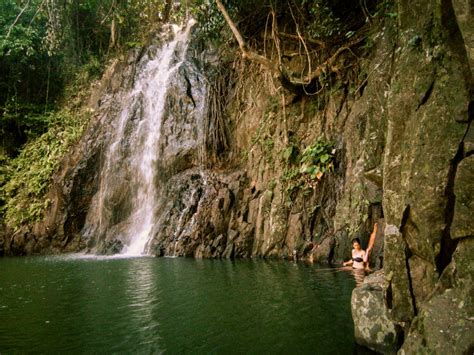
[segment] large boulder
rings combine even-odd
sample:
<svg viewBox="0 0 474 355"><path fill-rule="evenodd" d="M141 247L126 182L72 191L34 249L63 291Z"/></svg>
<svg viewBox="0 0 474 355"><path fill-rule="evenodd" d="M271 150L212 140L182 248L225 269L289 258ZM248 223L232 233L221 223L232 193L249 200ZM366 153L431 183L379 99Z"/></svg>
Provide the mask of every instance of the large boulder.
<svg viewBox="0 0 474 355"><path fill-rule="evenodd" d="M382 271L379 271L367 277L366 277L362 285L354 289L352 293L352 315L354 322L355 339L358 344L365 346L375 351L386 353L395 353L400 345L401 335L401 330L399 326L389 318L389 312L384 303L383 290L384 276Z"/></svg>

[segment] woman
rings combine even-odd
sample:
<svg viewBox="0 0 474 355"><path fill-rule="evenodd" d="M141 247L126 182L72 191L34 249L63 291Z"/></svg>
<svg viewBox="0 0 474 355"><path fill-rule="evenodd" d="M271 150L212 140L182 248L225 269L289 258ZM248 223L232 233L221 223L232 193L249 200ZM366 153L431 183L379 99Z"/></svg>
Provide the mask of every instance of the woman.
<svg viewBox="0 0 474 355"><path fill-rule="evenodd" d="M360 239L355 237L352 241L353 248L352 251L352 259L343 263L344 266L352 265L352 268L357 269L365 269L366 257L366 253L361 247Z"/></svg>

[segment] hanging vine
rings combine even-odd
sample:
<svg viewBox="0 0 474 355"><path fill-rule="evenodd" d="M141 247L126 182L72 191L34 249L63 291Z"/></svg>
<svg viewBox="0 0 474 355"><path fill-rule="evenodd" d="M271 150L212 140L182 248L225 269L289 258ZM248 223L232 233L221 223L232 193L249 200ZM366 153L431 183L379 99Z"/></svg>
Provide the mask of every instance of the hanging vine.
<svg viewBox="0 0 474 355"><path fill-rule="evenodd" d="M208 92L206 100L207 113L204 118L203 149L203 161L209 164L218 163L222 158L229 147L227 121L227 109L231 78L231 70L224 65L220 65L215 74L213 79L208 81Z"/></svg>

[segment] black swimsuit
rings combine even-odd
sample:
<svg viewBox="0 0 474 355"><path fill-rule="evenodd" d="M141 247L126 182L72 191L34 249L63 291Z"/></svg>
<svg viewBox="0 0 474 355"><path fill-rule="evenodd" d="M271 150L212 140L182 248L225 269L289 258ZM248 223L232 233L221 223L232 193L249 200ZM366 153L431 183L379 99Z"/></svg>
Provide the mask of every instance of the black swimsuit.
<svg viewBox="0 0 474 355"><path fill-rule="evenodd" d="M355 257L357 258L352 258L353 261L358 262L363 262L363 258L359 257Z"/></svg>

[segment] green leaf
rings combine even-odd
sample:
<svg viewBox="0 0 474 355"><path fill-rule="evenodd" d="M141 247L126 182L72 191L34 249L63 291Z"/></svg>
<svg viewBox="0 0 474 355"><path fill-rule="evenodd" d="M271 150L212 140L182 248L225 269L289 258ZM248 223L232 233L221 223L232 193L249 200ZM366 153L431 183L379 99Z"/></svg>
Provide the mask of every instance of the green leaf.
<svg viewBox="0 0 474 355"><path fill-rule="evenodd" d="M330 155L326 153L327 154L323 154L320 158L321 163L325 163L326 162L330 159Z"/></svg>

